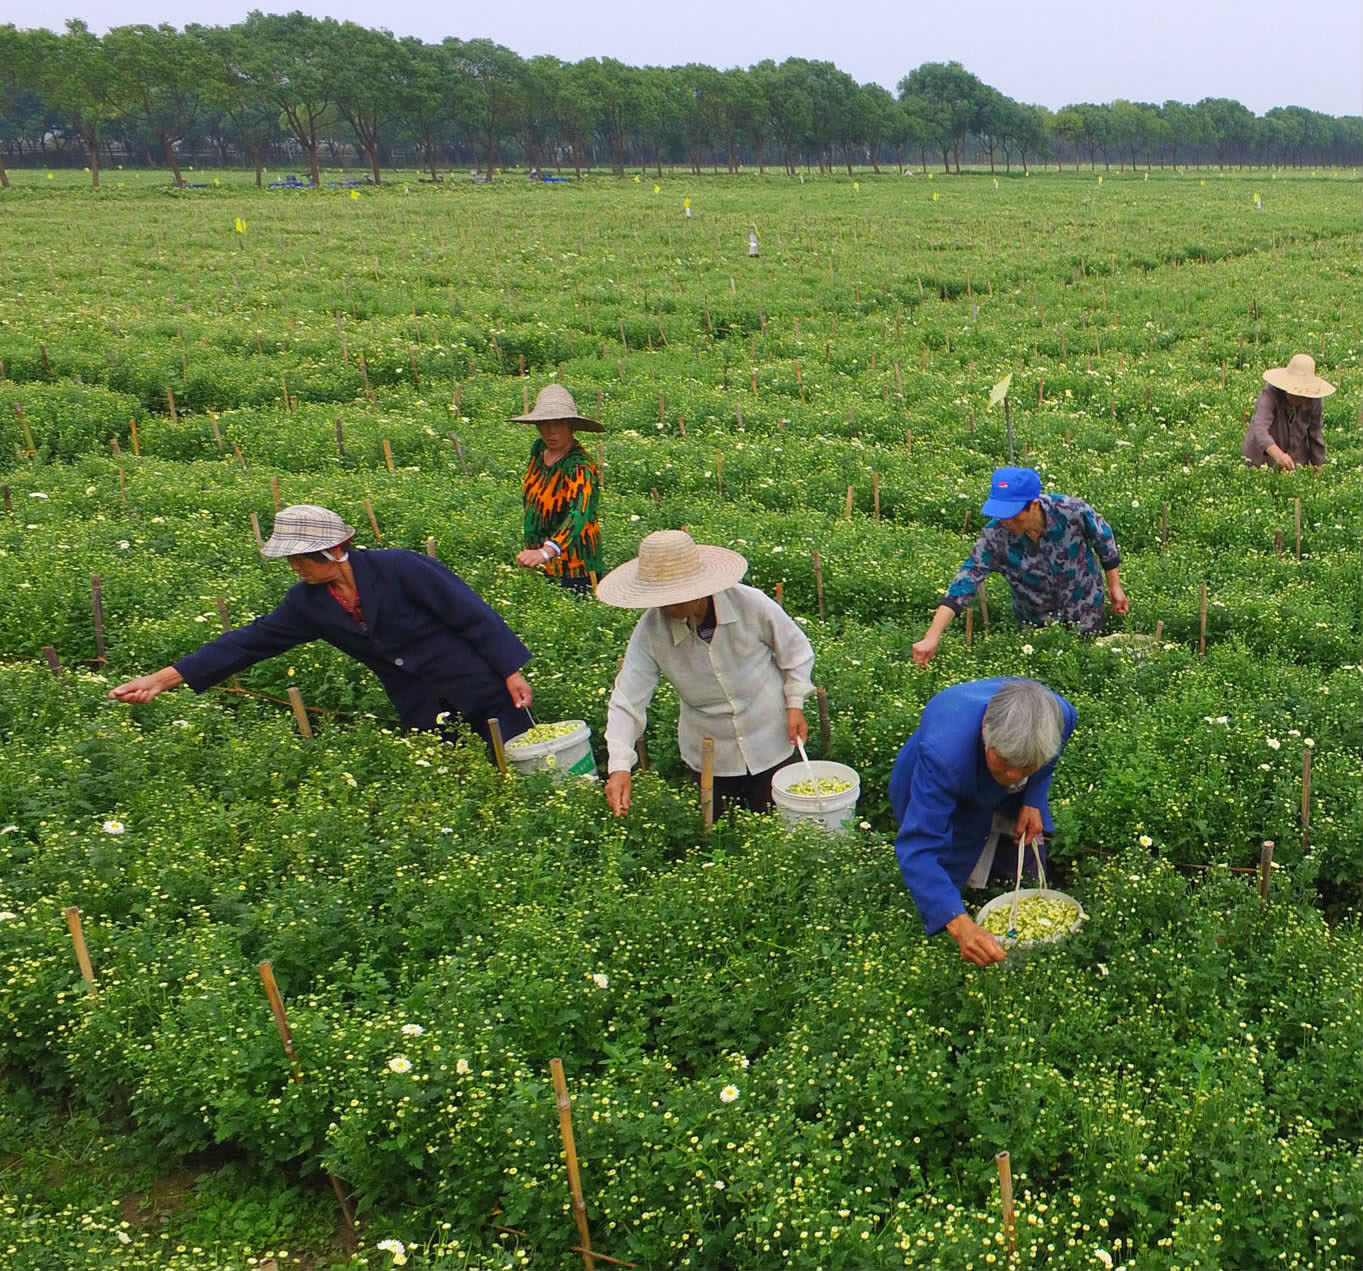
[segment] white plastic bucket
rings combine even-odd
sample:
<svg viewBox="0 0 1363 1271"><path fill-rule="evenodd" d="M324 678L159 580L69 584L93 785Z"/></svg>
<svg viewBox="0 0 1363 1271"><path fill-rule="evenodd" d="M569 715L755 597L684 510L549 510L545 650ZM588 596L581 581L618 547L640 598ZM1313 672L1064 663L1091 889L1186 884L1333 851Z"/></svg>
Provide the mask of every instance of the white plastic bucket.
<svg viewBox="0 0 1363 1271"><path fill-rule="evenodd" d="M576 725L572 732L538 742L523 740L526 735L512 739L505 744L505 754L520 773L550 772L558 780L565 774L581 777L596 778L597 771L590 743L591 730L583 720L564 721Z"/></svg>
<svg viewBox="0 0 1363 1271"><path fill-rule="evenodd" d="M855 769L839 763L823 760L812 760L808 766L799 761L781 769L773 776L772 787L773 800L783 819L792 824L808 821L819 823L830 832L844 828L854 818L860 791L859 776ZM810 778L811 770L814 778L851 782L849 788L835 793L819 796L790 793L788 787Z"/></svg>
<svg viewBox="0 0 1363 1271"><path fill-rule="evenodd" d="M1041 944L1056 943L1079 929L1088 917L1080 902L1066 893L1050 888L1023 888L1016 891L1010 891L991 900L980 909L975 920L982 927L986 916L1000 909L1010 910L1014 895L1021 901L1034 897L1062 901L1077 907L1078 912L1076 917L1066 930L1042 937L1024 940L1006 936L997 937L1005 947L1015 946L1022 950Z"/></svg>

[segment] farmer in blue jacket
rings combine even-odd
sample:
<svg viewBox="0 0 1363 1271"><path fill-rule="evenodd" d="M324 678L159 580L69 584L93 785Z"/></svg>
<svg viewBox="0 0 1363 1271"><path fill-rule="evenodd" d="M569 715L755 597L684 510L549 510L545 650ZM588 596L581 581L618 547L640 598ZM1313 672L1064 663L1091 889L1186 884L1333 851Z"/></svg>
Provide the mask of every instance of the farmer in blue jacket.
<svg viewBox="0 0 1363 1271"><path fill-rule="evenodd" d="M1075 708L1064 698L1035 681L1019 678L993 678L954 685L936 694L924 708L919 727L902 748L892 769L889 786L891 806L900 828L894 845L901 871L930 937L945 928L958 943L963 958L981 966L1004 959L1006 952L996 939L967 915L961 897L962 887L985 885L1000 841L1030 839L1053 830L1047 795L1057 759L1078 721Z"/></svg>
<svg viewBox="0 0 1363 1271"><path fill-rule="evenodd" d="M506 740L529 729L532 690L519 669L530 659L528 650L494 610L445 566L427 556L403 550L348 551L355 530L328 508L296 504L277 513L272 535L260 551L268 558L284 557L300 579L275 610L222 636L160 671L125 682L109 692L111 699L145 704L164 690L186 682L199 693L260 661L320 638L369 667L378 677L406 728L434 729L446 712L456 712L486 741L491 741L487 720L496 717Z"/></svg>

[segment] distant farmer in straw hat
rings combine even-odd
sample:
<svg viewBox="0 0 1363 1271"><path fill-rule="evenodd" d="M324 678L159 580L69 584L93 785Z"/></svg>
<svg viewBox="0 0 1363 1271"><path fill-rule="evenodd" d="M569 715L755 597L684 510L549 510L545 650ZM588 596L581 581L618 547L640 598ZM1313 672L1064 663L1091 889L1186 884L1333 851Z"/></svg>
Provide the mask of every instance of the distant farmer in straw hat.
<svg viewBox="0 0 1363 1271"><path fill-rule="evenodd" d="M1262 374L1266 384L1259 393L1242 446L1242 456L1256 467L1271 461L1281 470L1291 471L1302 464L1320 468L1325 460L1322 399L1336 391L1334 386L1316 375L1314 359L1308 354L1300 353L1293 356L1286 367L1271 368Z"/></svg>
<svg viewBox="0 0 1363 1271"><path fill-rule="evenodd" d="M598 473L587 452L575 438L575 431L604 432L601 422L579 416L572 396L559 384L550 384L540 391L531 412L514 419L538 427L539 439L532 443L529 464L523 482L525 548L517 554L518 565L540 569L564 587L581 593L591 590L591 574L599 571L600 539L597 509L599 493Z"/></svg>
<svg viewBox="0 0 1363 1271"><path fill-rule="evenodd" d="M277 512L272 535L260 551L267 558L284 557L301 581L289 589L279 607L243 627L231 630L170 666L114 687L107 696L127 703L143 703L184 682L199 693L258 662L315 639L324 640L369 667L377 675L406 728L433 729L454 711L490 744L489 719L496 718L507 740L529 729L532 692L520 670L530 653L496 612L445 566L426 555L403 550L349 551L355 530L334 512L316 505L294 505Z"/></svg>
<svg viewBox="0 0 1363 1271"><path fill-rule="evenodd" d="M981 509L989 520L957 575L942 598L926 633L912 648L914 664L925 667L935 653L943 633L991 572L1002 573L1010 585L1015 615L1020 624L1041 625L1057 621L1071 624L1087 635L1100 631L1104 612L1104 582L1115 613L1126 614L1130 606L1119 579L1120 557L1110 525L1088 504L1073 496L1043 493L1039 473L1029 468L1005 467L994 471L990 495Z"/></svg>
<svg viewBox="0 0 1363 1271"><path fill-rule="evenodd" d="M730 801L740 801L755 812L771 809L771 775L791 760L793 744L808 737L802 702L814 690L810 678L815 655L807 638L782 607L759 590L739 583L748 566L742 555L720 547L697 545L685 531L668 530L651 533L641 543L638 556L599 580L597 596L609 606L646 609L635 628L609 702L606 732L608 755L607 802L618 817L631 807L631 770L636 761L635 742L645 729L647 710L661 676L671 681L680 699L679 742L681 756L699 782L704 737L714 739L715 815Z"/></svg>

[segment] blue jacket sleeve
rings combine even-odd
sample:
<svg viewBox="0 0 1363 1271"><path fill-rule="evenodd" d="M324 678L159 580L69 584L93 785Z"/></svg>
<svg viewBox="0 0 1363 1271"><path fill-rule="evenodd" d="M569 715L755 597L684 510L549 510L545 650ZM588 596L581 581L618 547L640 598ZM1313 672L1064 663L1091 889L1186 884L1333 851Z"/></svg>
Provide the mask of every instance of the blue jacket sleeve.
<svg viewBox="0 0 1363 1271"><path fill-rule="evenodd" d="M277 608L244 626L231 630L175 663L174 667L194 692L202 692L244 669L317 637L300 608L293 603L292 589Z"/></svg>
<svg viewBox="0 0 1363 1271"><path fill-rule="evenodd" d="M919 753L910 784L909 796L895 844L895 849L902 875L923 921L927 935L931 936L942 930L951 919L965 912L960 893L942 864L942 857L952 848L953 834L951 820L957 801L944 779L944 772L927 749L923 748Z"/></svg>
<svg viewBox="0 0 1363 1271"><path fill-rule="evenodd" d="M1050 785L1059 757L1073 732L1077 722L1077 709L1066 699L1056 694L1064 719L1061 749L1053 759L1030 777L1023 792L1022 803L1026 806L1034 807L1041 813L1043 826L1048 835L1055 829L1049 809L1048 796Z"/></svg>
<svg viewBox="0 0 1363 1271"><path fill-rule="evenodd" d="M425 608L472 648L476 650L503 680L520 669L530 658L530 652L499 615L471 588L441 563L423 555L411 553L400 575L401 589L409 602Z"/></svg>

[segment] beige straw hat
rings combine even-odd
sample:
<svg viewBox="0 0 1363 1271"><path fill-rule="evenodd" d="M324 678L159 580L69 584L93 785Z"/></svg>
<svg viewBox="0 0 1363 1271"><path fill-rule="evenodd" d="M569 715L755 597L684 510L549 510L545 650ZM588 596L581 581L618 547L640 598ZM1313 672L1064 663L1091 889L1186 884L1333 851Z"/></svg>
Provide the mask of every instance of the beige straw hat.
<svg viewBox="0 0 1363 1271"><path fill-rule="evenodd" d="M1286 367L1272 368L1263 373L1264 380L1272 386L1294 395L1309 398L1322 398L1336 392L1335 386L1316 375L1314 359L1307 353L1298 353L1291 357Z"/></svg>
<svg viewBox="0 0 1363 1271"><path fill-rule="evenodd" d="M537 395L533 409L529 413L513 418L512 422L522 422L532 424L555 422L564 422L572 424L576 430L595 432L605 432L604 426L597 420L588 419L579 415L573 397L565 388L558 384L550 384L543 388Z"/></svg>
<svg viewBox="0 0 1363 1271"><path fill-rule="evenodd" d="M714 594L738 582L747 571L747 561L738 553L721 547L696 544L688 533L676 529L651 533L641 541L638 557L617 567L597 583L597 598L608 605L624 608L648 608L684 603Z"/></svg>

